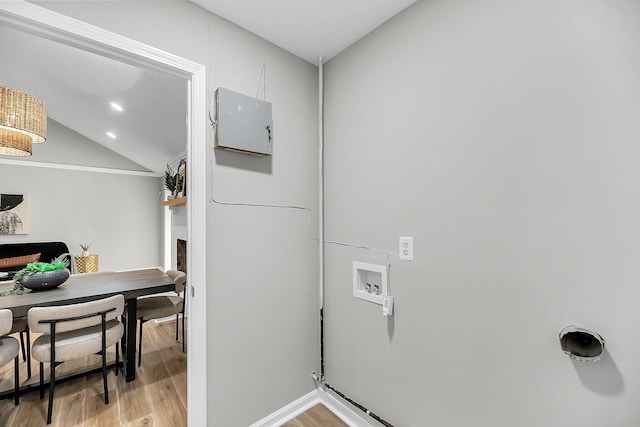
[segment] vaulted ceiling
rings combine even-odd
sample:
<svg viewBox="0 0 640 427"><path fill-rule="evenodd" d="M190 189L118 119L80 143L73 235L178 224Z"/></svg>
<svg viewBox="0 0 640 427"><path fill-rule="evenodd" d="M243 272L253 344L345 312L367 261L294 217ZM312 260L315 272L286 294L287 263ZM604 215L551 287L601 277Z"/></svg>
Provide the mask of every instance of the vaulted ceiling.
<svg viewBox="0 0 640 427"><path fill-rule="evenodd" d="M76 132L137 163L149 171L162 172L168 160L173 159L186 149L186 125L187 81L160 72L146 70L56 42L6 27L0 27L0 83L33 94L46 101L49 118ZM110 106L112 101L123 107L121 112ZM108 136L109 131L116 137Z"/></svg>

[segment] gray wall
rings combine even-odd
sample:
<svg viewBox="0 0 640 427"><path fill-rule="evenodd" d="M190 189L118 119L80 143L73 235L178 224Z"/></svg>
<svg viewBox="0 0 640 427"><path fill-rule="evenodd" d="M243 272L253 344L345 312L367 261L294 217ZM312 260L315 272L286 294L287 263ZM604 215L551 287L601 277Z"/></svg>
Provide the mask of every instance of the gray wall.
<svg viewBox="0 0 640 427"><path fill-rule="evenodd" d="M211 307L207 318L209 426L247 426L316 388L309 374L318 367L318 339L317 244L309 238L316 227L308 227L308 215L305 211L218 205L210 202L208 212L208 303ZM43 6L99 26L207 66L209 96L220 86L250 95L255 94L263 61L267 63L267 100L273 103L274 149L272 158L260 158L217 151L212 154L209 172L210 197L227 202L299 205L308 207L317 213L317 68L254 35L188 2L95 2L42 2ZM311 224L317 223L315 213Z"/></svg>
<svg viewBox="0 0 640 427"><path fill-rule="evenodd" d="M397 255L390 256L390 285L397 302L394 318L384 320L379 306L351 297L351 262L356 260L386 265L386 254L332 245L327 246L327 381L399 427L418 426L599 426L634 427L640 419L640 368L638 260L640 256L639 196L640 116L640 5L634 1L487 1L436 0L419 2L329 62L325 70L327 239L397 251L399 235L415 237L415 262L397 262ZM607 357L597 364L573 363L559 348L558 331L573 323L593 328L607 339Z"/></svg>
<svg viewBox="0 0 640 427"><path fill-rule="evenodd" d="M162 231L160 219L160 179L156 177L146 177L24 166L0 165L0 180L3 194L27 194L30 199L30 231L29 235L0 236L0 243L64 241L72 253L79 254L81 250L78 244L82 242L93 242L89 252L98 254L100 271L162 266Z"/></svg>

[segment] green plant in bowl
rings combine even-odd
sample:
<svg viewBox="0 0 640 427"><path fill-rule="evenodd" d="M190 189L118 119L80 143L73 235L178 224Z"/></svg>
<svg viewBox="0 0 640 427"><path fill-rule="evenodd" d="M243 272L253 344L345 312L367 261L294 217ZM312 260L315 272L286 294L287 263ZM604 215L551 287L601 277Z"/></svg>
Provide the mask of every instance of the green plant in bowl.
<svg viewBox="0 0 640 427"><path fill-rule="evenodd" d="M24 288L21 281L25 276L29 276L40 273L62 270L69 266L69 261L63 256L61 256L56 258L49 263L43 262L36 262L30 263L16 273L13 278L14 288L0 293L0 296L15 294L20 295L24 293Z"/></svg>

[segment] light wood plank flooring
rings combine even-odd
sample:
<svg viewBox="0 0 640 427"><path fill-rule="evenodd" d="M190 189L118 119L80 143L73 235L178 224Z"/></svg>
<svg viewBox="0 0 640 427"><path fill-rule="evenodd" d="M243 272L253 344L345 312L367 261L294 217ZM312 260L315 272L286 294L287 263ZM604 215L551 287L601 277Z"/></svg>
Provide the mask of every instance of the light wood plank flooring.
<svg viewBox="0 0 640 427"><path fill-rule="evenodd" d="M143 355L142 365L137 371L137 379L127 384L122 373L116 378L113 370L109 370L108 379L110 403L105 406L101 373L56 385L54 397L52 427L123 426L172 427L187 426L187 414L186 353L182 353L181 343L175 340L175 321L159 324L149 322L144 324ZM44 399L40 400L38 391L21 396L20 405L16 407L12 399L0 400L0 426L24 427L45 426L46 422L48 388ZM92 357L66 362L56 368L56 377L83 369L89 366L100 366L100 356ZM13 362L0 368L0 391L13 389ZM38 383L39 363L32 361L32 378L27 381L26 364L21 361L20 366L21 384ZM108 354L108 362L115 360L115 346ZM45 363L45 381L49 375L49 368Z"/></svg>
<svg viewBox="0 0 640 427"><path fill-rule="evenodd" d="M330 411L322 404L317 404L295 418L282 425L281 427L349 427L342 420Z"/></svg>
<svg viewBox="0 0 640 427"><path fill-rule="evenodd" d="M181 352L181 343L175 341L175 321L158 324L150 321L144 325L143 356L142 366L137 370L137 380L127 384L122 373L116 378L112 369L108 372L110 404L104 405L101 373L56 385L54 400L52 427L122 426L127 427L141 426L148 427L178 427L187 425L187 414L186 353ZM16 407L11 399L0 400L0 426L29 427L46 425L48 388L40 401L38 391L21 396L20 405ZM347 425L323 405L318 404L281 427L347 427ZM98 367L100 363L99 355L64 363L55 370L58 377L83 370L89 367ZM0 391L13 390L13 362L0 368ZM21 361L20 366L21 384L37 384L39 364L32 360L32 378L27 380L26 364ZM114 361L115 354L113 348L108 354L108 361ZM48 379L49 369L45 364L45 380Z"/></svg>

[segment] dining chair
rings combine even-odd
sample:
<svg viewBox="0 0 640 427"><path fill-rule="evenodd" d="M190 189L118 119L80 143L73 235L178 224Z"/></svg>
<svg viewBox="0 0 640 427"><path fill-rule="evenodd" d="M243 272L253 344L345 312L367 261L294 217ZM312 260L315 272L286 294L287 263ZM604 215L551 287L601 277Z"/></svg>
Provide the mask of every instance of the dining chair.
<svg viewBox="0 0 640 427"><path fill-rule="evenodd" d="M2 309L0 312L0 366L3 366L13 359L14 359L14 395L15 405L19 405L19 388L20 384L19 377L19 345L17 340L13 337L6 336L11 330L13 322L13 312L9 309Z"/></svg>
<svg viewBox="0 0 640 427"><path fill-rule="evenodd" d="M59 257L67 260L68 262L68 270L69 268L71 274L78 274L76 261L75 259L75 255L72 254L68 252L59 256Z"/></svg>
<svg viewBox="0 0 640 427"><path fill-rule="evenodd" d="M174 270L167 270L166 273L173 281L175 285L174 292L178 295L163 295L139 298L137 300L137 318L140 322L139 331L139 346L138 351L139 355L138 366L141 366L142 349L143 324L150 320L164 318L176 314L176 341L178 341L178 325L179 315L182 314L182 351L185 352L184 321L184 317L186 302L185 284L186 280L186 273Z"/></svg>
<svg viewBox="0 0 640 427"><path fill-rule="evenodd" d="M124 333L124 325L116 318L122 315L124 304L124 295L117 295L89 302L60 306L38 307L31 308L28 312L28 322L31 332L43 334L33 342L31 353L33 357L40 362L40 398L44 398L44 363L50 363L49 399L48 403L47 424L51 423L53 401L55 382L55 368L63 362L78 358L97 354L102 356L102 368L105 404L109 404L107 376L106 349L115 344L116 348L115 374L118 375L119 353L118 343Z"/></svg>
<svg viewBox="0 0 640 427"><path fill-rule="evenodd" d="M23 362L27 362L27 378L30 379L32 375L31 372L31 358L30 349L31 345L30 336L30 331L28 325L28 321L26 316L13 319L12 328L8 335L12 335L19 332L20 343L20 347L22 352L22 356ZM25 334L26 336L26 347L25 344Z"/></svg>

